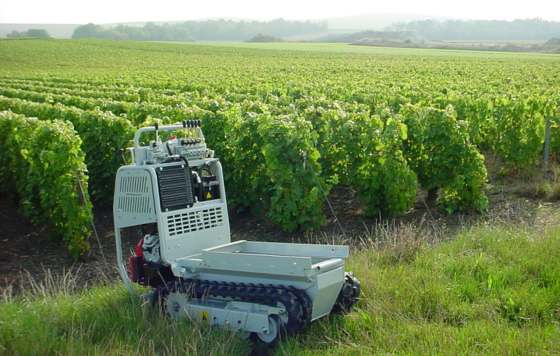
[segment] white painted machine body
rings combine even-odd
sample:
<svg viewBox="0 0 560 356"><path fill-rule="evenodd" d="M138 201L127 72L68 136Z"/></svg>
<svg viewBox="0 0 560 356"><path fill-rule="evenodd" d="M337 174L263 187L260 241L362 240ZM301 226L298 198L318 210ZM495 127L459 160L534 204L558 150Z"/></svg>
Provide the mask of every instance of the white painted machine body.
<svg viewBox="0 0 560 356"><path fill-rule="evenodd" d="M349 254L348 246L245 241L231 241L225 186L221 163L207 147L199 125L183 123L174 125L142 128L135 134L135 147L131 149L134 163L120 168L117 172L114 201L114 218L119 272L126 285L131 286L131 281L122 252L121 231L126 228L148 225L157 225L157 234L142 246L160 240L156 250L144 251L143 262L154 261L170 270L178 281L203 281L207 284L218 282L221 289L232 283L238 286L271 285L305 291L312 304L310 319L315 320L330 313L341 292L346 278L344 263ZM279 306L245 302L248 298L236 302L226 298L189 298L179 293L171 293L170 299L177 316L183 313L195 319L210 320L213 324L224 325L263 336L265 340L272 332L271 315L277 315L275 320L287 322L286 310ZM159 132L174 130L186 132L188 139L172 138L163 143L159 138ZM141 134L155 131L156 140L144 146L140 145Z"/></svg>

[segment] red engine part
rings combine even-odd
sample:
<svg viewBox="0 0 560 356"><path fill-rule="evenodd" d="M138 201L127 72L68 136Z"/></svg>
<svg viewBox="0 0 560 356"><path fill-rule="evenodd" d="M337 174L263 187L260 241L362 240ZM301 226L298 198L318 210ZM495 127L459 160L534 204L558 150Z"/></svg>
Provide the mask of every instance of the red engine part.
<svg viewBox="0 0 560 356"><path fill-rule="evenodd" d="M139 257L143 257L143 244L144 240L143 238L138 241L134 248L135 256Z"/></svg>
<svg viewBox="0 0 560 356"><path fill-rule="evenodd" d="M130 256L128 263L128 275L131 281L137 283L142 283L144 279L144 261L142 247L143 243L143 239L139 239L141 240L135 245L134 251L135 255Z"/></svg>

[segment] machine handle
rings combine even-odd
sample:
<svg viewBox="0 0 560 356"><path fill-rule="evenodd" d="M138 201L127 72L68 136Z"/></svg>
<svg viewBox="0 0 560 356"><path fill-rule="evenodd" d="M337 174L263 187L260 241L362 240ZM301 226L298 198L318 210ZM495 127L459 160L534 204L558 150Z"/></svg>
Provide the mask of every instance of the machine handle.
<svg viewBox="0 0 560 356"><path fill-rule="evenodd" d="M200 124L201 124L200 120L184 120L181 124L177 123L177 124L166 125L160 126L157 123L153 126L143 127L137 130L134 136L134 147L140 147L140 141L141 135L148 132L165 131L170 131L179 130L187 128L196 128L201 139L204 141L204 137L201 129L200 128Z"/></svg>

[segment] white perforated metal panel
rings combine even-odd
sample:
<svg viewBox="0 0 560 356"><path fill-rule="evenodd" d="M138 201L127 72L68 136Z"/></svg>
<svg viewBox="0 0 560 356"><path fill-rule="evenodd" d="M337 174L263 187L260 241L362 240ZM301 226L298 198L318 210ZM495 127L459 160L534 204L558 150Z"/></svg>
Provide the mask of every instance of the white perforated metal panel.
<svg viewBox="0 0 560 356"><path fill-rule="evenodd" d="M167 218L167 224L168 232L170 237L197 231L209 229L221 226L224 224L224 219L223 212L221 207L210 207L210 208L194 211L189 211L178 214L170 215Z"/></svg>
<svg viewBox="0 0 560 356"><path fill-rule="evenodd" d="M132 167L127 167L119 170L117 174L114 205L115 213L115 224L119 227L125 227L148 223L156 221L154 199L153 197L151 177L149 172L145 170Z"/></svg>
<svg viewBox="0 0 560 356"><path fill-rule="evenodd" d="M162 245L162 256L163 260L169 263L173 262L179 258L183 258L198 253L206 248L222 245L230 242L230 235L227 208L225 203L217 201L210 201L210 202L198 203L201 205L172 212L162 212L160 219L160 242Z"/></svg>
<svg viewBox="0 0 560 356"><path fill-rule="evenodd" d="M153 208L150 189L149 175L140 175L138 176L120 176L119 192L120 192L118 199L118 209L123 213L148 214L153 214Z"/></svg>

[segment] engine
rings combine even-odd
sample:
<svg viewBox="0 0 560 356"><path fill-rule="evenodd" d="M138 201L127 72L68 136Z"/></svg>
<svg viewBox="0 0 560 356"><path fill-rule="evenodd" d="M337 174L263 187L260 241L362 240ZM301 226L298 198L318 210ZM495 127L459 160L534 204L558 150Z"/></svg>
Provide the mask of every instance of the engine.
<svg viewBox="0 0 560 356"><path fill-rule="evenodd" d="M142 253L145 263L160 264L161 262L160 247L158 235L150 235L145 236L142 240Z"/></svg>

